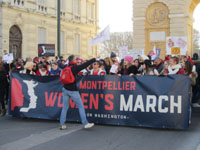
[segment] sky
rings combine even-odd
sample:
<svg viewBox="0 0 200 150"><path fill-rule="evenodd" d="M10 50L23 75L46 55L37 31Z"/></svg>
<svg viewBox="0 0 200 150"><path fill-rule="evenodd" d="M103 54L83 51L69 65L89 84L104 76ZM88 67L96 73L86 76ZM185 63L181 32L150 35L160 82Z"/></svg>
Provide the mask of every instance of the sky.
<svg viewBox="0 0 200 150"><path fill-rule="evenodd" d="M119 32L132 31L133 29L133 25L132 20L133 14L132 1L134 0L99 0L99 18L100 22L99 23L101 30L104 29L108 24L110 27L110 31L113 32Z"/></svg>
<svg viewBox="0 0 200 150"><path fill-rule="evenodd" d="M133 5L132 0L99 0L99 20L100 20L99 24L100 26L100 30L104 29L108 24L110 27L110 31L113 32L121 32L132 31L133 29L133 24L132 20L133 14ZM194 28L199 30L200 32L200 3L195 10L194 13L194 17L195 21L194 24Z"/></svg>
<svg viewBox="0 0 200 150"><path fill-rule="evenodd" d="M200 3L195 9L193 16L195 20L194 24L194 28L200 31Z"/></svg>

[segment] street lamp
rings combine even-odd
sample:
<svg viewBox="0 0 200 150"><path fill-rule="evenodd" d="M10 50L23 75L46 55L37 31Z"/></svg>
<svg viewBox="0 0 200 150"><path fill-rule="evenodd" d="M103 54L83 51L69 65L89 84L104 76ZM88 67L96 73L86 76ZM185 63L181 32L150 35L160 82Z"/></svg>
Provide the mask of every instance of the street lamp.
<svg viewBox="0 0 200 150"><path fill-rule="evenodd" d="M59 57L60 55L60 0L57 0L57 49L58 53L57 53Z"/></svg>

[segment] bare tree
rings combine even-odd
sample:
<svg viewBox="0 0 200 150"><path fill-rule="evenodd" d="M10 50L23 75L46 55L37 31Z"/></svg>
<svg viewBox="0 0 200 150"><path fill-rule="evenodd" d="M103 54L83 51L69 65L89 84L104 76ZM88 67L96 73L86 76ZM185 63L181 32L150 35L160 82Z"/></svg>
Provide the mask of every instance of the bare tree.
<svg viewBox="0 0 200 150"><path fill-rule="evenodd" d="M194 29L193 39L193 43L194 53L198 53L199 55L200 51L200 32L198 30Z"/></svg>
<svg viewBox="0 0 200 150"><path fill-rule="evenodd" d="M111 52L115 52L117 54L119 50L119 47L124 46L128 46L128 49L132 49L133 47L133 33L131 32L114 32L116 33L111 33L110 38L110 40L108 41L103 42L100 47L100 55L103 55L103 57L108 56Z"/></svg>

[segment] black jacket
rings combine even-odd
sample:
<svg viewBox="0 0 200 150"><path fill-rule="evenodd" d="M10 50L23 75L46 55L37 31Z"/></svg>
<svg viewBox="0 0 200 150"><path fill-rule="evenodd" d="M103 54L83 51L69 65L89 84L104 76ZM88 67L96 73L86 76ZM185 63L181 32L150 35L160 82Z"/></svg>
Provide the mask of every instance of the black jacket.
<svg viewBox="0 0 200 150"><path fill-rule="evenodd" d="M5 90L5 89L8 85L8 80L7 79L6 72L2 71L0 71L0 90Z"/></svg>
<svg viewBox="0 0 200 150"><path fill-rule="evenodd" d="M75 77L76 79L76 77L80 71L86 68L90 65L96 61L96 59L94 58L86 62L81 65L75 65L71 67L72 72ZM78 91L76 84L77 78L74 83L70 84L66 84L65 83L64 88L70 91Z"/></svg>
<svg viewBox="0 0 200 150"><path fill-rule="evenodd" d="M128 68L128 72L127 73L129 74L124 74L124 68L120 69L122 70L118 72L118 74L125 75L130 75L132 72L135 76L136 75L139 73L137 67L133 65Z"/></svg>

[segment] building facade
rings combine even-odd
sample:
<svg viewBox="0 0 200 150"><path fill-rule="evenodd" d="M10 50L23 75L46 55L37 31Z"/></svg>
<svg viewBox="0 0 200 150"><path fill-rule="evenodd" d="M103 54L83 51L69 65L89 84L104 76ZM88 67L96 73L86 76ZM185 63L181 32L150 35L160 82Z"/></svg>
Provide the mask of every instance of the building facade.
<svg viewBox="0 0 200 150"><path fill-rule="evenodd" d="M191 56L193 53L193 23L194 21L193 16L194 10L200 2L200 0L133 0L133 28L134 33L133 44L134 49L144 49L147 55L149 51L153 50L154 45L161 50L161 55L163 58L166 53L166 36L186 36L188 40L188 51ZM159 39L154 39L152 35L158 35Z"/></svg>
<svg viewBox="0 0 200 150"><path fill-rule="evenodd" d="M57 50L57 0L0 0L0 23L0 51L1 55L6 52L14 54L15 58L20 57L24 58L29 56L34 57L38 55L38 44L55 44ZM61 55L65 57L69 56L70 54L74 54L81 57L85 59L93 57L98 55L97 46L89 46L89 41L97 34L99 21L98 18L98 0L61 0L61 31L60 35L61 43Z"/></svg>

